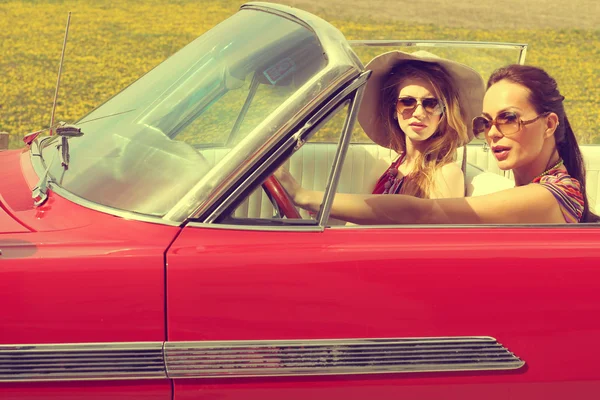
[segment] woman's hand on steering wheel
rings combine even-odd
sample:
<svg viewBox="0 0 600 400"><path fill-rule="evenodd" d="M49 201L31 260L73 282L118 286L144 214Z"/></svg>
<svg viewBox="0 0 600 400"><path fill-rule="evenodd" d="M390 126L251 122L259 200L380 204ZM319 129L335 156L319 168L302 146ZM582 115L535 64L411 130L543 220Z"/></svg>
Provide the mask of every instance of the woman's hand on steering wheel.
<svg viewBox="0 0 600 400"><path fill-rule="evenodd" d="M275 204L281 214L288 218L298 219L302 218L294 204L294 198L302 189L298 183L291 175L291 174L282 168L279 168L276 172L264 181L263 187Z"/></svg>
<svg viewBox="0 0 600 400"><path fill-rule="evenodd" d="M291 174L291 173L282 167L280 167L274 172L273 176L278 180L281 185L285 190L289 196L292 202L296 203L295 199L296 199L300 192L303 190L301 186L295 179Z"/></svg>

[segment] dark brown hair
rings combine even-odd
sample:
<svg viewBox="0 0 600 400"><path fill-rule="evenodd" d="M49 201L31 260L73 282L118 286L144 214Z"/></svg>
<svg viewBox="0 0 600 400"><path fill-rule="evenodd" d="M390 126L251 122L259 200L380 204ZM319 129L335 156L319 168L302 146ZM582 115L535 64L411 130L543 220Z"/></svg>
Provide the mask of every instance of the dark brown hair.
<svg viewBox="0 0 600 400"><path fill-rule="evenodd" d="M569 174L580 182L584 203L582 222L598 222L599 218L590 211L586 191L586 176L583 158L574 133L565 112L563 101L565 97L560 94L556 81L545 71L537 67L515 64L498 69L492 73L488 81L487 88L500 81L504 80L521 85L527 88L529 92L529 101L533 106L538 114L549 112L555 113L558 117L559 123L554 133L557 149Z"/></svg>

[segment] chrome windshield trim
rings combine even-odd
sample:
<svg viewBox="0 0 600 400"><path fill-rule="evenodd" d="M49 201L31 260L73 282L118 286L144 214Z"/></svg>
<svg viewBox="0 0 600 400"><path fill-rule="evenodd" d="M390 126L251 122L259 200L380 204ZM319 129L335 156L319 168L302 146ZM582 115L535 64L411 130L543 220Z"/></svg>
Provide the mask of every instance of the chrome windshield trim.
<svg viewBox="0 0 600 400"><path fill-rule="evenodd" d="M255 166L256 162L266 154L302 120L312 113L314 108L362 72L363 66L340 31L327 22L309 13L290 7L267 3L249 3L241 9L255 9L278 14L283 16L287 15L308 25L314 33L323 49L327 62L327 66L307 82L302 89L295 93L275 110L270 119L266 119L246 136L249 140L260 131L267 130L272 126L282 126L279 130L271 134L265 145L249 156L245 156L246 161L243 167L231 172L227 178L217 187L213 184L216 177L216 172L223 168L227 170L230 160L242 155L245 150L243 141L231 151L196 185L163 217L168 220L181 222L195 215L203 215L214 206L242 175ZM299 113L291 117L282 112L288 105L298 101L303 98L309 99ZM316 88L320 88L317 95L309 94ZM327 87L321 87L323 82L327 83Z"/></svg>
<svg viewBox="0 0 600 400"><path fill-rule="evenodd" d="M159 216L153 216L145 214L141 214L129 211L117 209L96 203L73 194L60 186L54 182L50 182L48 186L52 192L74 203L92 210L127 219L170 226L174 227L181 226L181 223L176 221L171 221Z"/></svg>
<svg viewBox="0 0 600 400"><path fill-rule="evenodd" d="M324 45L324 47L333 45L339 47L339 43L334 43L341 39L341 43L348 43L341 31L325 20L309 12L297 8L275 3L263 2L249 2L241 6L239 10L248 9L252 9L260 11L272 13L292 20L312 30L317 35L319 39ZM360 62L357 58L356 60L360 65Z"/></svg>
<svg viewBox="0 0 600 400"><path fill-rule="evenodd" d="M313 26L305 21L312 15L302 10L279 4L262 2L250 2L241 5L239 10L253 10L265 12L279 16L300 24L314 32ZM304 18L301 17L302 14Z"/></svg>
<svg viewBox="0 0 600 400"><path fill-rule="evenodd" d="M213 223L227 207L236 200L240 193L247 189L255 180L259 176L278 158L286 151L300 140L314 128L328 113L333 112L340 102L358 88L365 84L370 73L364 73L353 82L345 88L326 104L314 113L315 114L286 141L286 143L275 149L269 156L262 165L253 168L253 172L242 182L238 186L203 222L206 223ZM351 129L354 124L348 125L348 121L350 116L346 118L344 134L349 126ZM339 164L338 156L336 152L336 159L338 163L334 162L334 167ZM351 132L342 138L350 137ZM319 225L324 226L320 219ZM353 117L356 118L357 109ZM352 104L356 105L356 101ZM342 167L336 167L338 169Z"/></svg>
<svg viewBox="0 0 600 400"><path fill-rule="evenodd" d="M247 171L255 167L256 163L266 154L273 150L278 142L289 133L292 128L309 115L311 110L330 96L342 85L357 75L358 71L348 70L343 74L336 81L319 95L313 98L300 113L291 118L276 132L266 142L258 151L246 158L243 168L239 168L232 173L217 187L213 188L213 182L221 167L225 168L234 159L246 151L244 147L246 140L242 140L239 145L235 147L221 160L211 170L207 175L163 217L168 220L181 222L196 215L202 215L215 205L222 197ZM255 136L255 132L278 124L275 118L265 120L247 136L248 140ZM285 108L289 102L304 96L310 87L306 86L305 91L298 92L289 98L279 109ZM313 78L315 82L322 79L327 80L325 77L334 71L327 69ZM281 113L275 111L274 116L281 117ZM203 193L207 193L205 199Z"/></svg>
<svg viewBox="0 0 600 400"><path fill-rule="evenodd" d="M335 195L337 187L341 174L341 170L346 156L354 125L356 121L366 82L372 72L368 71L360 75L350 87L357 88L351 101L350 107L342 131L337 151L335 155L331 169L331 176L325 189L325 193L322 205L318 213L317 218L320 226L325 226L328 219Z"/></svg>
<svg viewBox="0 0 600 400"><path fill-rule="evenodd" d="M35 140L30 146L29 152L30 160L32 164L34 171L39 179L43 175L45 166L38 140Z"/></svg>
<svg viewBox="0 0 600 400"><path fill-rule="evenodd" d="M279 147L274 149L265 162L257 167L253 168L252 173L231 192L229 196L223 200L203 222L207 224L213 223L237 198L243 192L267 169L270 164L292 145L296 142L295 135L287 139L286 143Z"/></svg>

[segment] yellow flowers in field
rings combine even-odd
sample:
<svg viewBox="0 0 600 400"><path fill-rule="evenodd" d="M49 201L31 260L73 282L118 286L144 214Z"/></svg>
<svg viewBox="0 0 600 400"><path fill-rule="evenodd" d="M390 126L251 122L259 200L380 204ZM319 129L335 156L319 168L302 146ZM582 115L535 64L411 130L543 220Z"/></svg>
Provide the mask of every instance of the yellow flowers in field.
<svg viewBox="0 0 600 400"><path fill-rule="evenodd" d="M65 0L13 1L0 2L0 51L0 131L11 132L11 147L18 147L23 134L47 127L49 123L67 14L73 11L56 115L56 120L75 121L198 36L237 11L242 2L227 0L181 0L168 2L155 0L121 2L112 0L83 1ZM600 143L600 84L600 31L561 30L482 31L424 25L405 25L380 21L354 20L329 20L350 39L429 39L524 42L530 44L527 63L543 67L556 77L566 100L566 107L572 124L582 143Z"/></svg>
<svg viewBox="0 0 600 400"><path fill-rule="evenodd" d="M161 1L125 2L105 0L92 1L40 1L11 1L0 3L0 54L0 131L11 132L11 148L22 145L20 139L25 133L48 127L50 119L67 16L70 10L72 15L56 114L56 121L75 121L108 99L154 66L237 10L238 4L217 1L201 4L196 1L165 2Z"/></svg>

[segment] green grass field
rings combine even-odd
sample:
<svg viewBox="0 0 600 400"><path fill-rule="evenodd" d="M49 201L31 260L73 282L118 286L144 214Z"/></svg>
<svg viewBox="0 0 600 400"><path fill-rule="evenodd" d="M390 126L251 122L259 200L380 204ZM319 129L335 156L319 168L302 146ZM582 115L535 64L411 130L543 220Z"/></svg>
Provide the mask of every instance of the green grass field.
<svg viewBox="0 0 600 400"><path fill-rule="evenodd" d="M23 134L49 126L50 117L67 13L72 10L71 24L56 116L57 120L74 121L109 98L165 58L237 10L242 3L238 1L216 0L205 1L177 0L168 2L155 0L139 1L67 1L50 0L12 1L0 1L0 43L2 54L0 58L0 130L11 133L10 147L20 147ZM517 12L509 21L509 13L499 14L498 22L488 17L488 9L480 5L475 9L468 8L467 3L447 10L457 10L453 15L445 9L433 19L418 20L411 13L393 12L386 13L384 8L373 7L378 12L352 12L352 3L363 4L355 0L343 3L334 0L329 7L315 0L289 0L282 3L299 6L326 19L343 32L348 39L427 39L519 42L529 44L527 63L544 67L556 78L565 96L568 115L581 143L600 143L600 32L590 20L596 10L581 10L581 23L567 23L550 12L529 20ZM594 4L587 0L575 0L587 4ZM477 13L486 17L478 19Z"/></svg>

